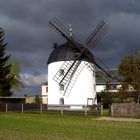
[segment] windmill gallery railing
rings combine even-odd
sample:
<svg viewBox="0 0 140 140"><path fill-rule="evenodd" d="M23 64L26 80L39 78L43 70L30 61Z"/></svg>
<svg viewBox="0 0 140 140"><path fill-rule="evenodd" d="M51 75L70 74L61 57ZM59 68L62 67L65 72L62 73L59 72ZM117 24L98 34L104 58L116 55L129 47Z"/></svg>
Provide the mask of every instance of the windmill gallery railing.
<svg viewBox="0 0 140 140"><path fill-rule="evenodd" d="M100 106L78 105L79 104L71 105L59 105L51 104L53 105L41 104L34 103L30 104L16 103L0 103L0 112L21 112L19 113L29 112L46 113L60 113L61 115L66 114L78 114L89 115L93 115L100 116L102 111L101 110L102 107Z"/></svg>

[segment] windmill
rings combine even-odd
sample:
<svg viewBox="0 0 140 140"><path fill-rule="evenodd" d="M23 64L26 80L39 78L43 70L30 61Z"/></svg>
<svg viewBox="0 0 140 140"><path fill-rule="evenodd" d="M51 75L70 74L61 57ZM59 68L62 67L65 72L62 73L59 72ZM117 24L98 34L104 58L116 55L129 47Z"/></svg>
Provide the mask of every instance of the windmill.
<svg viewBox="0 0 140 140"><path fill-rule="evenodd" d="M95 61L95 58L91 52L90 49L96 45L103 37L108 29L108 27L103 20L101 20L95 29L90 35L85 42L85 44L81 44L79 40L72 32L72 31L71 27L70 29L66 27L59 21L55 18L53 18L53 19L49 21L49 26L59 33L62 37L64 37L67 41L66 43L59 46L56 44L54 45L55 51L52 52L48 60L48 104L57 104L62 103L71 104L84 104L88 103L89 100L91 100L91 104L96 104L97 102L96 96L95 81L95 66L105 73L110 78L110 74ZM60 56L58 55L61 54Z"/></svg>

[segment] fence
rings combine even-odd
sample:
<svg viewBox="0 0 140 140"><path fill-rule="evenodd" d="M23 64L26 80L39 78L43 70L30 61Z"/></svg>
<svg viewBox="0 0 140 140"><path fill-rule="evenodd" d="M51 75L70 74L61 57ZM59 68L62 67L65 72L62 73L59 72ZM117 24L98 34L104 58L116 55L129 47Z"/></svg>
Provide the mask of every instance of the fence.
<svg viewBox="0 0 140 140"><path fill-rule="evenodd" d="M71 113L72 115L72 113L76 114L93 115L100 116L102 112L101 108L102 108L101 106L95 107L95 106L79 105L58 105L52 104L54 105L40 104L26 104L12 103L9 103L5 104L0 104L0 112L20 112L22 113L31 111L29 112L37 112L44 113L42 112L51 113L59 113L63 114L61 115Z"/></svg>
<svg viewBox="0 0 140 140"><path fill-rule="evenodd" d="M111 105L111 116L116 117L138 117L139 119L140 115L140 104L132 103L115 103Z"/></svg>
<svg viewBox="0 0 140 140"><path fill-rule="evenodd" d="M28 104L14 103L9 103L3 104L5 103L1 104L0 105L0 112L22 112L22 113L26 111L43 111L43 109L47 109L47 105L45 104Z"/></svg>

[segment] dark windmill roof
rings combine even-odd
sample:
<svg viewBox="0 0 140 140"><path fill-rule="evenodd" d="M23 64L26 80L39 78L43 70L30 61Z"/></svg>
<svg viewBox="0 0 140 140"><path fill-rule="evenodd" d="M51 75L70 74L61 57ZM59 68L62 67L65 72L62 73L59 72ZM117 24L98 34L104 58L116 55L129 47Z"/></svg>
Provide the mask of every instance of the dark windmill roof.
<svg viewBox="0 0 140 140"><path fill-rule="evenodd" d="M48 59L47 65L48 64L54 62L61 61L72 60L78 55L80 51L69 42L67 42L65 43L60 45L56 45L55 43L54 48L54 49L50 55ZM81 56L79 60L81 60L90 61L91 59L94 60L94 58L91 52L87 49L86 49L84 54ZM82 48L82 45L80 44L77 45ZM87 56L88 54L88 58Z"/></svg>

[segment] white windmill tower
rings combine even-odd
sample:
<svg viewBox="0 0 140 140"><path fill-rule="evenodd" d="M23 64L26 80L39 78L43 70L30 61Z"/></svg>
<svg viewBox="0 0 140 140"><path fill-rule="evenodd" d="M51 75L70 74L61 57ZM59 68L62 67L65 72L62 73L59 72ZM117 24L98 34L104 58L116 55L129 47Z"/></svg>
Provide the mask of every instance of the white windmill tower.
<svg viewBox="0 0 140 140"><path fill-rule="evenodd" d="M72 106L73 105L77 104L86 105L87 103L91 105L96 104L97 104L96 94L95 71L95 66L102 70L102 71L108 75L110 75L98 64L97 64L93 55L90 51L89 49L91 46L95 46L95 45L103 36L106 32L108 28L104 21L101 21L96 28L91 34L86 41L85 45L80 44L78 39L71 33L72 29L71 28L69 29L64 26L55 18L53 18L50 22L49 20L49 25L64 37L67 41L67 42L61 45L57 45L57 44L54 45L54 49L50 56L48 60L48 105L55 104L68 104Z"/></svg>

